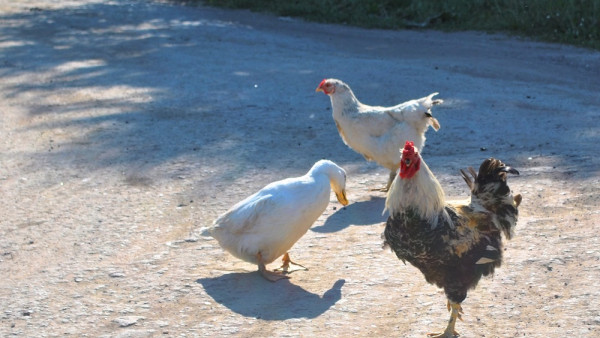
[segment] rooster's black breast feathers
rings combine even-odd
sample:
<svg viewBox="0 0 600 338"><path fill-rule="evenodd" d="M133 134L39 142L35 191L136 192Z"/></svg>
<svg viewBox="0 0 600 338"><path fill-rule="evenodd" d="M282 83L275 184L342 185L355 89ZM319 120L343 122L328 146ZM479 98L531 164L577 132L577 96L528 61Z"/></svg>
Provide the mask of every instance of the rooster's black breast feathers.
<svg viewBox="0 0 600 338"><path fill-rule="evenodd" d="M507 166L498 160L491 158L482 162L478 173L472 168L461 172L471 191L471 200L469 204L455 205L446 205L439 215L440 224L433 226L420 216L416 206L398 210L388 219L384 233L385 242L403 262L407 261L421 271L428 282L443 288L449 300L459 304L466 296L468 290L475 287L482 276L490 275L502 262L502 232L510 239L518 216L517 208L521 200L521 195L513 196L506 182L507 173L518 174L518 171ZM443 217L444 210L450 217Z"/></svg>
<svg viewBox="0 0 600 338"><path fill-rule="evenodd" d="M428 282L444 288L447 295L450 300L457 303L462 302L466 296L468 290L476 286L481 277L493 273L495 268L501 264L501 243L500 232L493 230L485 233L474 227L469 226L469 220L462 216L453 208L445 207L455 225L454 229L448 224L444 224L433 229L411 209L388 219L384 233L385 245L389 246L402 261L407 261L421 271Z"/></svg>

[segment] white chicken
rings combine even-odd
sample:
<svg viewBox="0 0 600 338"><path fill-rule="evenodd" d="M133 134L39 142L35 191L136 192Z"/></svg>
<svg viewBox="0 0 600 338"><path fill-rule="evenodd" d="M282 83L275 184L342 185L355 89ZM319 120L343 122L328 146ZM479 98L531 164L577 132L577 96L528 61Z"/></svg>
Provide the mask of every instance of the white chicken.
<svg viewBox="0 0 600 338"><path fill-rule="evenodd" d="M332 114L340 135L346 145L364 156L366 160L373 161L390 170L389 178L386 187L381 189L376 189L384 192L388 191L395 177L400 160L400 155L398 151L408 140L414 141L415 147L422 149L425 142L425 133L430 125L437 131L440 127L438 120L431 115L431 106L443 103L441 99L431 99L439 93L433 93L426 97L405 102L391 107L371 106L363 104L357 99L348 85L340 80L336 79L324 79L319 85L315 91L321 91L330 96L332 107Z"/></svg>
<svg viewBox="0 0 600 338"><path fill-rule="evenodd" d="M273 282L288 277L280 272L287 272L290 264L302 266L291 261L288 251L307 231L323 212L329 203L331 186L340 204L348 205L345 191L346 175L345 170L329 160L319 160L304 176L286 179L269 184L259 191L236 204L216 219L211 227L203 229L202 235L209 235L216 239L223 248L234 256L247 262L257 264L260 272L266 279ZM272 272L267 270L265 266L283 255L283 265Z"/></svg>

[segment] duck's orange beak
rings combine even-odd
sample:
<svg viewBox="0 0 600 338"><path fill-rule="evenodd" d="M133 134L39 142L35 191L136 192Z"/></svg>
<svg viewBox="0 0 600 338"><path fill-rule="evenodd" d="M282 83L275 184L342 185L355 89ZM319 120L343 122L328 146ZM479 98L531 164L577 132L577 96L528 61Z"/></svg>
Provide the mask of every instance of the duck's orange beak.
<svg viewBox="0 0 600 338"><path fill-rule="evenodd" d="M342 191L338 193L338 192L335 193L338 200L341 204L345 206L349 204L349 202L346 197L346 193L344 188Z"/></svg>

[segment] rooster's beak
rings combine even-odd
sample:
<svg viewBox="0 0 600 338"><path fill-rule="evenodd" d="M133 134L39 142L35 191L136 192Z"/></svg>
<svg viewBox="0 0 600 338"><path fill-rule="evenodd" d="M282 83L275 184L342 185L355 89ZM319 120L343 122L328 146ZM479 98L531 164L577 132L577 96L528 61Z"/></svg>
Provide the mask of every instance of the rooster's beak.
<svg viewBox="0 0 600 338"><path fill-rule="evenodd" d="M342 191L338 193L338 192L335 193L338 200L341 204L345 206L349 204L348 199L347 201L345 189L342 190Z"/></svg>
<svg viewBox="0 0 600 338"><path fill-rule="evenodd" d="M323 90L320 86L316 88L315 92L322 92Z"/></svg>

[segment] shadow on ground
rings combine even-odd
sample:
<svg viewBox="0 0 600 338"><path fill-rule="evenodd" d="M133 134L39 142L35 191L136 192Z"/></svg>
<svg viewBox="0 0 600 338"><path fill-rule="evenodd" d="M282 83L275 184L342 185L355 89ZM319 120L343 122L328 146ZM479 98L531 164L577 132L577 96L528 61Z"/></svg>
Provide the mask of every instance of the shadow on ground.
<svg viewBox="0 0 600 338"><path fill-rule="evenodd" d="M328 217L324 224L320 226L312 227L311 230L318 233L331 233L343 230L351 225L371 225L382 222L385 222L387 218L387 214L382 214L385 204L385 198L376 196L376 197L371 196L369 200L356 202L338 210L335 213Z"/></svg>
<svg viewBox="0 0 600 338"><path fill-rule="evenodd" d="M142 173L162 164L177 161L182 157L202 161L202 166L222 167L215 175L220 179L237 178L241 171L296 167L299 174L317 160L345 150L326 111L313 111L292 103L309 100L326 107L329 101L313 92L320 78L309 66L275 61L279 55L263 58L264 36L249 36L252 27L221 20L208 10L191 6L187 11L172 10L170 5L114 2L91 4L56 9L35 7L26 12L0 15L0 19L8 24L0 26L0 48L6 57L0 65L0 74L5 80L2 96L19 104L27 119L15 132L38 133L47 139L48 147L30 155L40 162L88 170L126 166ZM283 89L274 78L294 78L291 88ZM272 149L286 149L290 156L283 157ZM323 151L322 143L331 144ZM321 132L324 127L333 132ZM302 89L295 88L303 81Z"/></svg>
<svg viewBox="0 0 600 338"><path fill-rule="evenodd" d="M286 279L273 283L267 281L257 272L250 273L232 273L213 278L206 278L198 279L197 282L203 286L208 295L218 303L224 305L232 311L244 316L267 320L284 320L294 318L313 318L317 317L325 312L341 299L341 289L346 280L341 279L335 282L332 287L321 296L307 291Z"/></svg>
<svg viewBox="0 0 600 338"><path fill-rule="evenodd" d="M578 97L559 107L545 99L550 95L541 90L516 95L498 90L508 79L490 79L478 73L467 73L470 85L449 81L452 76L464 76L462 68L448 67L440 59L456 63L449 54L456 46L432 49L426 58L442 64L429 80L423 82L422 74L399 77L398 73L420 64L405 55L405 50L420 50L446 39L435 34L411 41L410 45L395 44L375 36L355 39L363 42L334 47L324 44L314 51L301 47L311 39L318 41L323 34L309 31L301 38L293 29L295 23L274 20L278 35L258 30L260 23L244 22L243 13L231 12L231 17L199 6L174 11L170 5L140 2L112 2L53 9L36 7L24 12L0 15L0 43L4 57L0 66L0 75L3 79L2 97L28 114L29 121L16 132L35 132L48 139L49 147L23 156L61 167L70 166L87 171L116 166L128 166L138 173L186 156L207 166L220 167L212 178L234 180L246 169L277 171L281 169L302 173L318 159L329 158L341 164L361 161L361 157L344 145L338 136L330 114L328 99L313 90L324 76L338 76L350 83L365 103L390 105L398 102L379 102L373 98L379 92L404 92L418 83L440 91L447 104L436 111L443 129L438 133L428 132L427 161L439 172L458 170L439 161L441 156L455 158L454 167L473 165L490 156L500 157L508 163L527 164L529 158L552 156L560 163L571 147L563 146L555 152L544 150L551 143L562 145L577 141L582 145L598 143L599 134L594 122L599 113L586 101ZM391 72L375 61L354 56L379 43L390 51L395 65L408 64ZM495 72L486 48L475 46L466 63L487 65L486 74ZM563 66L536 62L539 75ZM568 161L579 168L589 162L587 157ZM512 66L518 70L531 64L518 59ZM564 113L578 117L564 123ZM329 57L344 52L350 57ZM333 35L327 40L337 40L345 37ZM513 110L519 113L519 119L511 118ZM371 67L381 67L375 77ZM487 92L479 93L481 87L490 87ZM329 231L334 228L328 223L323 230ZM507 50L506 54L523 54Z"/></svg>

